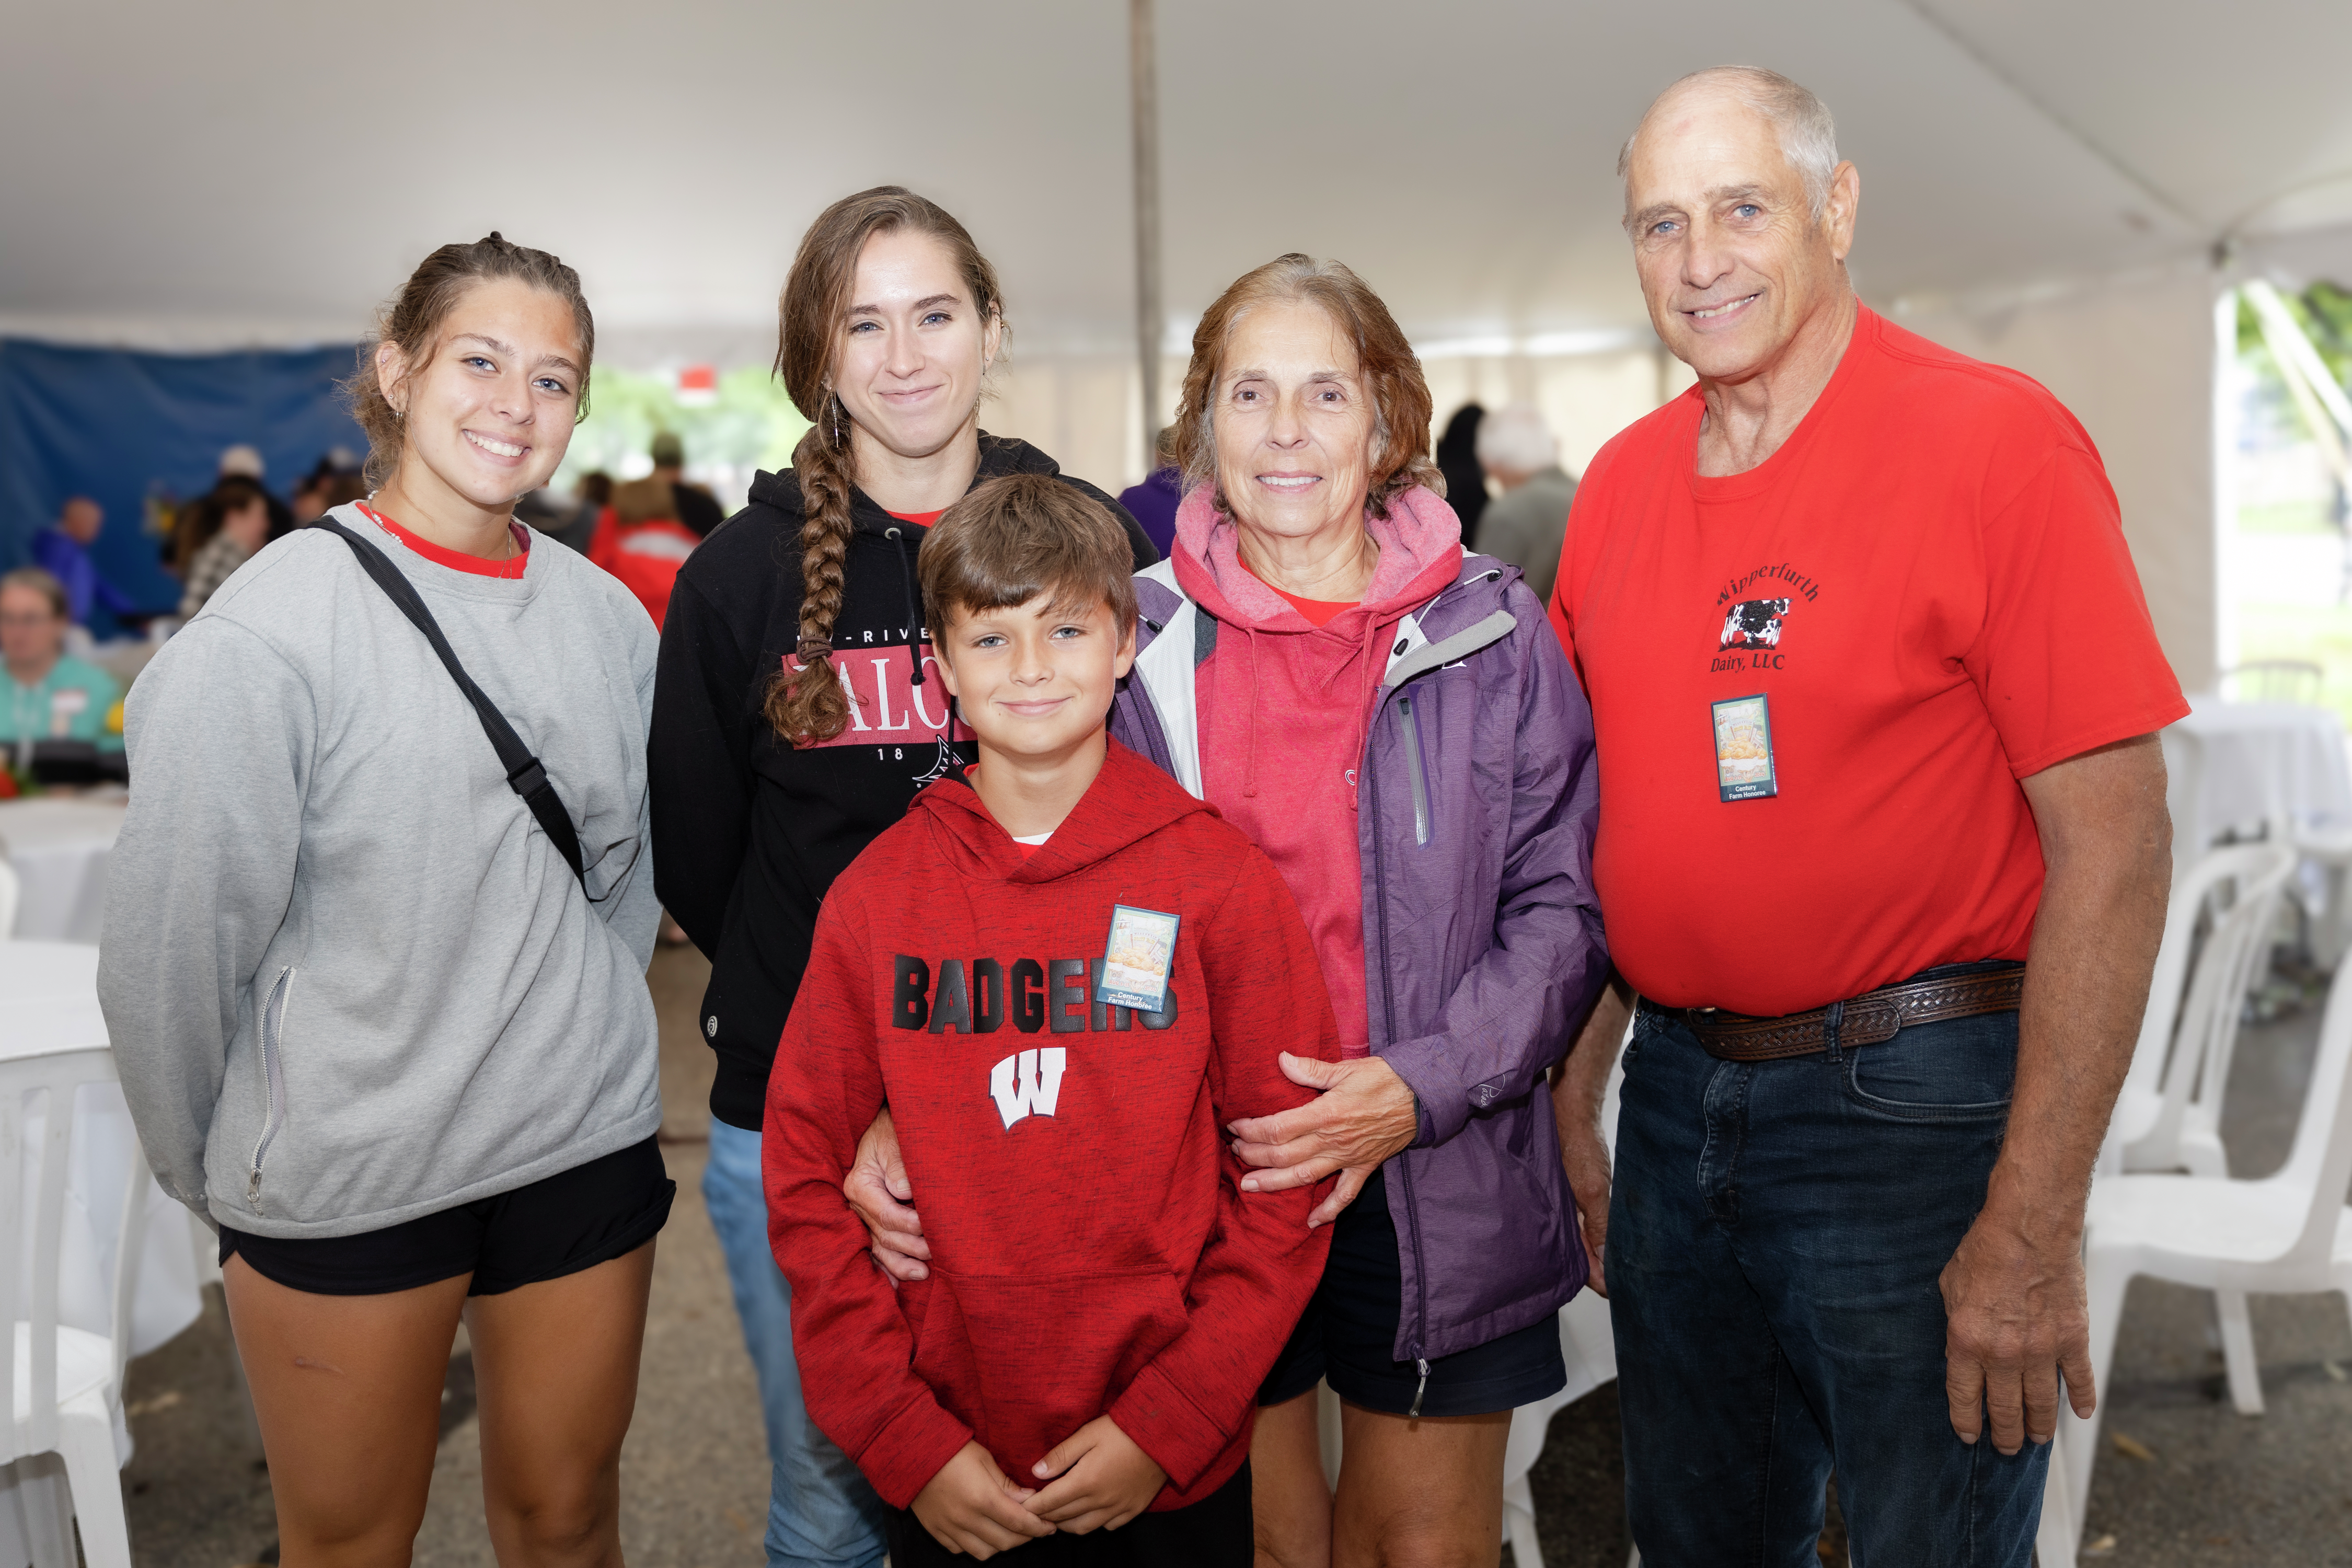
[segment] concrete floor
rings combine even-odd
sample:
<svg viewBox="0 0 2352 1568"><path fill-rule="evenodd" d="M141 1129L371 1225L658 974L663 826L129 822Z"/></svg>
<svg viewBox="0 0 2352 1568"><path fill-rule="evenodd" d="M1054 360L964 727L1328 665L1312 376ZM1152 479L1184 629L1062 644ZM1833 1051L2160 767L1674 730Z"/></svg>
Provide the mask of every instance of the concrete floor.
<svg viewBox="0 0 2352 1568"><path fill-rule="evenodd" d="M2094 1479L2087 1541L2116 1538L2099 1561L2151 1566L2352 1563L2352 1323L2339 1297L2255 1298L2252 1310L2269 1414L2249 1421L2229 1408L2206 1297L2144 1280L2131 1291L2110 1389L2106 1432L2133 1439L2152 1459L2104 1447ZM624 1456L624 1544L637 1568L756 1566L768 1483L759 1415L719 1251L698 1197L710 1057L693 1029L706 964L690 950L664 950L649 974L662 1021L666 1156L681 1192L660 1243L637 1414ZM267 1472L237 1400L225 1320L215 1293L202 1321L170 1344L131 1364L127 1390L139 1454L123 1474L135 1556L142 1568L223 1568L277 1560ZM1622 1568L1627 1554L1614 1385L1558 1414L1531 1482L1549 1568ZM2225 1135L2237 1173L2260 1176L2283 1162L2316 1037L2316 1008L2243 1033L2231 1079ZM470 1361L459 1346L445 1395L444 1436L415 1561L433 1567L492 1563L480 1511ZM1821 1556L1840 1565L1846 1560L1834 1520Z"/></svg>

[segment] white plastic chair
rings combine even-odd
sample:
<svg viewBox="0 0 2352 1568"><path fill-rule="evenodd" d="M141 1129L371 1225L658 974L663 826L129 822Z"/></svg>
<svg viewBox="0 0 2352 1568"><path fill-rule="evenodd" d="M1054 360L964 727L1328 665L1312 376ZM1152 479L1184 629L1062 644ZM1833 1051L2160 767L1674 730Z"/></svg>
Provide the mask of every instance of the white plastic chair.
<svg viewBox="0 0 2352 1568"><path fill-rule="evenodd" d="M151 1173L134 1140L117 1234L116 1269L108 1335L59 1324L59 1264L68 1199L68 1177L77 1089L83 1085L118 1082L110 1051L83 1048L0 1061L0 1301L29 1306L30 1317L13 1321L13 1354L0 1363L0 1391L14 1416L0 1463L55 1451L62 1460L88 1568L131 1568L115 1442ZM69 1568L74 1560L66 1523L37 1502L45 1487L25 1488L29 1541L41 1568ZM37 1123L42 1130L39 1168L30 1206L31 1245L20 1230L27 1216L23 1169L28 1135ZM31 1110L26 1101L37 1090L46 1090L44 1107Z"/></svg>
<svg viewBox="0 0 2352 1568"><path fill-rule="evenodd" d="M1536 1532L1533 1500L1528 1478L1545 1446L1552 1415L1601 1384L1615 1380L1617 1373L1612 1328L1607 1300L1588 1290L1579 1293L1559 1314L1563 1356L1570 1376L1560 1394L1515 1409L1507 1438L1504 1468L1504 1525L1517 1568L1542 1568L1543 1560ZM1604 1139L1613 1157L1620 1093L1623 1076L1622 1042L1605 1089L1601 1120Z"/></svg>
<svg viewBox="0 0 2352 1568"><path fill-rule="evenodd" d="M20 900L20 879L6 858L5 840L0 840L0 941L9 940L13 935L16 912Z"/></svg>
<svg viewBox="0 0 2352 1568"><path fill-rule="evenodd" d="M2174 887L2143 1024L2112 1121L2111 1144L2120 1152L2120 1166L2109 1159L2110 1171L2187 1171L2202 1176L2228 1174L2219 1132L2221 1103L2242 1020L2243 1003L2269 953L2269 934L2297 860L2294 852L2283 842L2268 841L2218 848L2201 857ZM2212 921L2189 974L2200 914L2210 908Z"/></svg>
<svg viewBox="0 0 2352 1568"><path fill-rule="evenodd" d="M1518 1568L1542 1568L1543 1559L1538 1541L1528 1474L1544 1449L1551 1419L1557 1412L1617 1377L1613 1337L1607 1301L1589 1291L1580 1292L1558 1315L1568 1383L1559 1394L1514 1409L1503 1467L1504 1528Z"/></svg>
<svg viewBox="0 0 2352 1568"><path fill-rule="evenodd" d="M2221 672L2217 683L2225 700L2240 702L2315 705L2320 701L2326 676L2325 667L2313 661L2297 659L2251 660Z"/></svg>
<svg viewBox="0 0 2352 1568"><path fill-rule="evenodd" d="M2222 1315L2232 1395L2241 1412L2258 1415L2263 1406L2250 1335L2244 1329L2242 1300L2246 1293L2352 1292L2352 1213L2345 1203L2352 1181L2352 981L2339 971L2324 1016L2310 1083L2286 1165L2269 1178L2249 1181L2206 1175L2145 1173L2103 1174L2091 1192L2086 1225L2085 1264L2093 1368L2098 1389L2107 1390L2126 1289L2131 1278L2143 1274L2216 1292L2217 1302L2239 1300L2238 1323ZM2062 1413L2037 1546L2042 1568L2074 1568L2101 1422Z"/></svg>

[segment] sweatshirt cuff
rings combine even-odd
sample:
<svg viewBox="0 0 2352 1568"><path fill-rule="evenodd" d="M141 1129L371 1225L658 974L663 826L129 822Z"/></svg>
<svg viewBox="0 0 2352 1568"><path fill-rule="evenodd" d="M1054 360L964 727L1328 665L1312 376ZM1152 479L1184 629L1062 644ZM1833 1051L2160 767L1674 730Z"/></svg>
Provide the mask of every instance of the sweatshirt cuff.
<svg viewBox="0 0 2352 1568"><path fill-rule="evenodd" d="M1470 1114L1470 1097L1445 1069L1444 1060L1451 1040L1442 1033L1396 1044L1382 1051L1380 1057L1413 1093L1419 1108L1417 1134L1412 1147L1430 1147L1445 1142L1461 1131Z"/></svg>
<svg viewBox="0 0 2352 1568"><path fill-rule="evenodd" d="M1225 1429L1202 1411L1156 1364L1146 1365L1106 1414L1166 1472L1170 1484L1180 1491L1190 1489L1230 1446L1236 1434Z"/></svg>
<svg viewBox="0 0 2352 1568"><path fill-rule="evenodd" d="M899 1413L886 1421L871 1444L853 1458L878 1496L894 1509L908 1510L923 1489L974 1436L970 1429L941 1407L927 1387L918 1392Z"/></svg>

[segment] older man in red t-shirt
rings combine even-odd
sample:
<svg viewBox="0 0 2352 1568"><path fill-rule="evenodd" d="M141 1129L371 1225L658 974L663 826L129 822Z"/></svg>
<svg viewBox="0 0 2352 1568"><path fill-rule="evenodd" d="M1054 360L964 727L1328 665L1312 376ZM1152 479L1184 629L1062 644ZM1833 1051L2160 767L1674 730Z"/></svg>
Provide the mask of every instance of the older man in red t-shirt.
<svg viewBox="0 0 2352 1568"><path fill-rule="evenodd" d="M1942 350L1860 306L1846 273L1860 184L1817 98L1773 73L1727 68L1685 78L1653 104L1624 152L1627 226L1654 328L1699 383L1601 449L1576 498L1550 611L1595 712L1602 788L1595 872L1618 979L1570 1054L1559 1110L1565 1160L1616 1318L1630 1515L1644 1563L1665 1568L1808 1557L1832 1464L1858 1561L2026 1563L2061 1387L2084 1414L2093 1402L2080 1247L2087 1180L2138 1026L2167 899L2169 831L2156 730L2187 710L2156 641L2098 453L2076 420L2032 379ZM1634 993L1641 997L1622 1100L1614 1200L1598 1102Z"/></svg>

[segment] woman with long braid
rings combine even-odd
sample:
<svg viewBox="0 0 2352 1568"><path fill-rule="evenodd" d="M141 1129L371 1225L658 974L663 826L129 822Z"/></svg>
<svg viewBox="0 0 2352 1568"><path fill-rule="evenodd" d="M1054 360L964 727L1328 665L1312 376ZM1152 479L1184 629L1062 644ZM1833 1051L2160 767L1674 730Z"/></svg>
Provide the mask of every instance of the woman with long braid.
<svg viewBox="0 0 2352 1568"><path fill-rule="evenodd" d="M758 475L747 507L709 536L680 570L663 631L650 743L656 875L662 901L714 965L700 1025L719 1058L704 1195L724 1249L765 1410L774 1479L765 1542L770 1564L871 1564L883 1557L882 1507L847 1458L808 1422L792 1352L788 1289L770 1250L759 1150L770 1065L807 962L818 906L835 876L904 811L917 788L974 754L932 660L913 564L929 522L982 479L1016 472L1059 473L1043 453L979 430L978 405L1006 328L996 275L961 223L933 203L898 187L879 187L835 202L804 235L782 290L776 371L811 426L786 473ZM1143 532L1097 489L1062 476L1126 521L1139 571L1158 559Z"/></svg>

